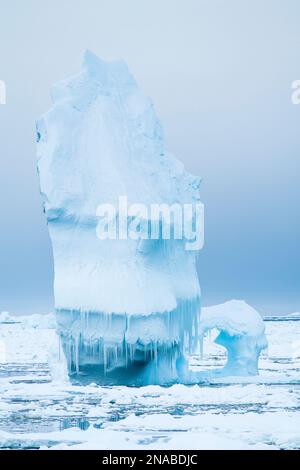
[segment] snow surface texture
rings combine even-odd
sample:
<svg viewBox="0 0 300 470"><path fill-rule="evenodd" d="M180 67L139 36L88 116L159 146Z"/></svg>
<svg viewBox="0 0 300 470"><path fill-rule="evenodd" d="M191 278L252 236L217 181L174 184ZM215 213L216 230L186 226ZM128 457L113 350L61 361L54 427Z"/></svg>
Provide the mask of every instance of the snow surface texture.
<svg viewBox="0 0 300 470"><path fill-rule="evenodd" d="M97 218L96 213L99 203L112 204L117 208L119 196L126 196L129 204L142 203L148 207L152 204L200 204L199 195L200 180L186 172L180 162L166 152L161 127L151 102L139 89L124 62L104 62L91 53L86 52L82 69L79 74L55 86L52 91L53 107L37 122L38 164L41 192L53 248L55 277L54 288L58 329L71 372L93 376L94 371L102 383L166 383L185 380L186 369L185 352L195 350L198 342L198 322L200 311L200 291L196 267L196 251L185 251L185 239L179 240L99 240L96 235Z"/></svg>
<svg viewBox="0 0 300 470"><path fill-rule="evenodd" d="M233 300L216 306L202 309L202 313L200 325L200 331L202 336L208 332L215 329L219 331L219 335L215 338L215 342L225 347L228 355L227 362L221 373L227 375L254 375L258 374L258 361L261 351L267 347L267 340L265 334L265 326L260 314L245 302L238 300Z"/></svg>
<svg viewBox="0 0 300 470"><path fill-rule="evenodd" d="M260 356L260 376L221 376L214 373L226 363L226 350L212 340L218 335L215 330L204 336L203 357L197 355L190 357L190 366L198 375L205 374L206 380L200 385L186 386L181 384L165 387L155 385L140 387L86 385L82 387L57 378L57 374L52 375L54 358L52 351L59 351L54 315L11 316L6 313L0 316L0 449L7 449L151 449L300 449L300 316L289 320L284 317L278 317L265 323L268 342L268 353ZM207 313L212 312L218 307L208 307Z"/></svg>

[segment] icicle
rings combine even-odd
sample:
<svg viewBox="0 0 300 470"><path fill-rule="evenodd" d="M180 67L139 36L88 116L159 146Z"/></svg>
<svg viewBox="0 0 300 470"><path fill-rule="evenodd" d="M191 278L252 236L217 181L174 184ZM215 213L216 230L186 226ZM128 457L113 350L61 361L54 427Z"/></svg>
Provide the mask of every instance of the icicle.
<svg viewBox="0 0 300 470"><path fill-rule="evenodd" d="M106 357L107 352L105 343L103 341L103 361L104 375L106 375L107 365L107 355Z"/></svg>
<svg viewBox="0 0 300 470"><path fill-rule="evenodd" d="M75 367L76 373L79 373L79 341L77 336L75 339Z"/></svg>
<svg viewBox="0 0 300 470"><path fill-rule="evenodd" d="M203 358L203 351L204 337L201 333L199 340L200 352L200 356L202 360Z"/></svg>
<svg viewBox="0 0 300 470"><path fill-rule="evenodd" d="M72 310L71 312L63 311L60 327L60 333L63 343L64 351L67 355L69 370L78 373L83 367L80 358L81 353L85 364L93 364L106 375L116 367L124 367L128 368L137 361L143 360L145 365L153 360L153 367L158 371L161 366L167 375L176 371L176 359L181 356L187 351L192 354L198 346L198 330L199 298L192 300L178 300L176 308L172 311L158 312L148 315L136 315L134 319L130 315L102 312L89 312ZM140 321L140 332L137 342L128 343L127 339L132 338L132 328L134 328L134 335L138 327ZM122 335L123 339L120 343L118 339L112 341L115 333L117 339ZM164 333L163 338L159 337L162 325ZM151 325L151 342L147 334ZM66 321L68 313L71 314L69 325ZM157 332L155 328L156 318L159 326ZM142 337L145 330L145 338Z"/></svg>

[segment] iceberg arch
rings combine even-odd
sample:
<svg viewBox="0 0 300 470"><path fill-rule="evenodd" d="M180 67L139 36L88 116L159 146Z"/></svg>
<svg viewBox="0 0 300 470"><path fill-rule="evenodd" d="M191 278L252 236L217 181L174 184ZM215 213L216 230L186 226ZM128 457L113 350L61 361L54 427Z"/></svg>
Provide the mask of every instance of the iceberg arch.
<svg viewBox="0 0 300 470"><path fill-rule="evenodd" d="M241 376L254 375L258 375L258 362L261 351L267 347L267 340L265 334L265 326L262 318L258 312L244 301L240 300L233 300L211 307L203 308L199 328L199 333L202 337L211 330L218 330L218 335L215 340L216 343L224 347L227 351L227 362L224 368L216 371L217 374L226 375L236 375Z"/></svg>

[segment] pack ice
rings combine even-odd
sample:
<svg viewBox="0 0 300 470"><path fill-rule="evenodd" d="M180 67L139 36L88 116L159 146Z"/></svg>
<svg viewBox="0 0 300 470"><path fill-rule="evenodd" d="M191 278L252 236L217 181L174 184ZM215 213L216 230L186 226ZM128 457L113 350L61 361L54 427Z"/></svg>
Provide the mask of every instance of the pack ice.
<svg viewBox="0 0 300 470"><path fill-rule="evenodd" d="M68 362L70 372L104 383L164 383L183 380L186 372L185 351L191 352L197 347L200 306L200 291L196 267L196 251L185 249L185 239L148 239L142 238L122 240L118 238L99 240L96 234L98 204L111 204L117 207L120 196L126 196L129 204L141 203L148 207L152 204L200 204L199 193L200 179L185 172L182 164L166 151L161 126L150 100L140 90L123 61L104 62L88 51L79 74L54 86L52 92L53 107L37 122L38 168L42 198L53 248L55 278L54 283L55 302L58 330Z"/></svg>

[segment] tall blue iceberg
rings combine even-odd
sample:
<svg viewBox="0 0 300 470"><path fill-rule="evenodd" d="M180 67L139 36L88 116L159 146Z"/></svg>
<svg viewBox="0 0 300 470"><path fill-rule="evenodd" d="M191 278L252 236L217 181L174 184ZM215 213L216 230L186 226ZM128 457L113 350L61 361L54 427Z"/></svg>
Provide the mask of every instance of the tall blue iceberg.
<svg viewBox="0 0 300 470"><path fill-rule="evenodd" d="M166 151L161 126L150 100L141 91L123 61L106 62L87 51L80 73L54 86L52 92L53 107L37 122L38 168L42 198L53 249L55 278L54 283L55 302L58 330L71 375L103 383L128 384L167 383L183 380L187 370L185 357L186 351L192 352L197 346L200 309L200 290L196 268L197 250L187 250L185 237L164 239L161 231L164 215L159 219L159 235L155 237L140 236L124 239L117 237L101 239L97 236L98 204L109 204L117 208L121 197L127 196L128 205L140 203L147 207L153 204L201 206L199 195L200 180L185 171L183 165ZM176 230L176 221L168 220L172 230Z"/></svg>

